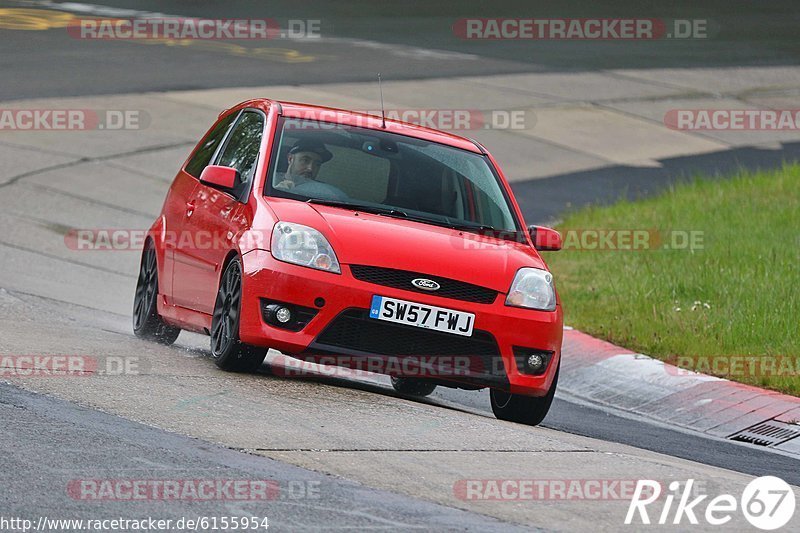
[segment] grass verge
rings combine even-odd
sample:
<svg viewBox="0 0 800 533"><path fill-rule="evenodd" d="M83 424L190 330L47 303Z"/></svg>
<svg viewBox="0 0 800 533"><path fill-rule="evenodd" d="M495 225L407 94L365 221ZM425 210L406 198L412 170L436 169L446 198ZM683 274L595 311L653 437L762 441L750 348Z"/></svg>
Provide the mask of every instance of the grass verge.
<svg viewBox="0 0 800 533"><path fill-rule="evenodd" d="M611 206L587 208L569 215L558 228L564 237L564 250L544 255L556 279L565 311L565 322L580 330L628 348L695 370L800 396L800 164L769 172L741 173L728 179L700 180L675 186L660 196L636 202L623 201ZM618 249L626 244L639 249Z"/></svg>

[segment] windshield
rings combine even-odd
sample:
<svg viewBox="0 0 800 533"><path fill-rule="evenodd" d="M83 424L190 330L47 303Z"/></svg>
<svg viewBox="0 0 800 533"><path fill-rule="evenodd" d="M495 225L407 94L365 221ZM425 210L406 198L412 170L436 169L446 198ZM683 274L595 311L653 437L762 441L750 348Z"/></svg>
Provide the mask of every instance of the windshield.
<svg viewBox="0 0 800 533"><path fill-rule="evenodd" d="M505 193L485 156L444 145L377 130L299 119L285 119L280 126L276 151L267 183L268 195L345 207L362 206L384 214L466 229L490 229L509 232L517 232L517 225Z"/></svg>

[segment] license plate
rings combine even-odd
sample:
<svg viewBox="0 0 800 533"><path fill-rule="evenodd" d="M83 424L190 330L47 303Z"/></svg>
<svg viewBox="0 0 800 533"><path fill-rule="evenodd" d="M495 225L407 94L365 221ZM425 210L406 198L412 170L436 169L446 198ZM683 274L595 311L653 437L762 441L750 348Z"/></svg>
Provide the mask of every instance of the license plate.
<svg viewBox="0 0 800 533"><path fill-rule="evenodd" d="M370 311L370 318L392 322L464 336L471 336L474 324L474 314L433 306L375 295L372 299Z"/></svg>

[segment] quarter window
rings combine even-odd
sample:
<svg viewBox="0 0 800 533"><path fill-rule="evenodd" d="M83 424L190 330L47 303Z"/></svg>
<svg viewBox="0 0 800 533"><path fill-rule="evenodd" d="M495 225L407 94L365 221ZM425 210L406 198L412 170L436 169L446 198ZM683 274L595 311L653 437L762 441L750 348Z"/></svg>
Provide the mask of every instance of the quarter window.
<svg viewBox="0 0 800 533"><path fill-rule="evenodd" d="M211 130L201 142L195 153L185 167L185 171L196 178L199 178L202 172L209 163L225 134L236 117L238 113L233 113L221 121Z"/></svg>
<svg viewBox="0 0 800 533"><path fill-rule="evenodd" d="M234 128L216 164L234 168L240 172L241 183L249 183L252 179L254 174L264 126L263 116L259 113L253 112L245 112Z"/></svg>

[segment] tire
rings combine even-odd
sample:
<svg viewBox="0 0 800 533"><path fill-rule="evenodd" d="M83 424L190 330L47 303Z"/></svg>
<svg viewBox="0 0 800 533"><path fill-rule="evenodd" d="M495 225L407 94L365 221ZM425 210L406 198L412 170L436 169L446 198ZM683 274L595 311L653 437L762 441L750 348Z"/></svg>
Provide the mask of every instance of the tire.
<svg viewBox="0 0 800 533"><path fill-rule="evenodd" d="M158 274L156 254L152 241L148 241L145 246L142 255L134 300L133 317L133 328L135 336L144 339L167 345L173 344L177 338L181 330L164 322L157 310L157 300L159 292L158 285Z"/></svg>
<svg viewBox="0 0 800 533"><path fill-rule="evenodd" d="M422 380L410 378L395 377L391 377L391 382L394 389L400 394L423 397L430 395L436 388L436 384Z"/></svg>
<svg viewBox="0 0 800 533"><path fill-rule="evenodd" d="M556 390L560 367L556 372L553 382L547 394L541 397L534 397L516 394L494 389L490 389L491 408L497 419L535 426L542 422L550 409Z"/></svg>
<svg viewBox="0 0 800 533"><path fill-rule="evenodd" d="M218 291L212 318L211 337L211 351L216 365L223 370L234 372L251 372L260 367L266 357L267 349L248 345L241 342L239 338L239 322L241 311L241 285L242 271L239 258L230 261L223 274Z"/></svg>

